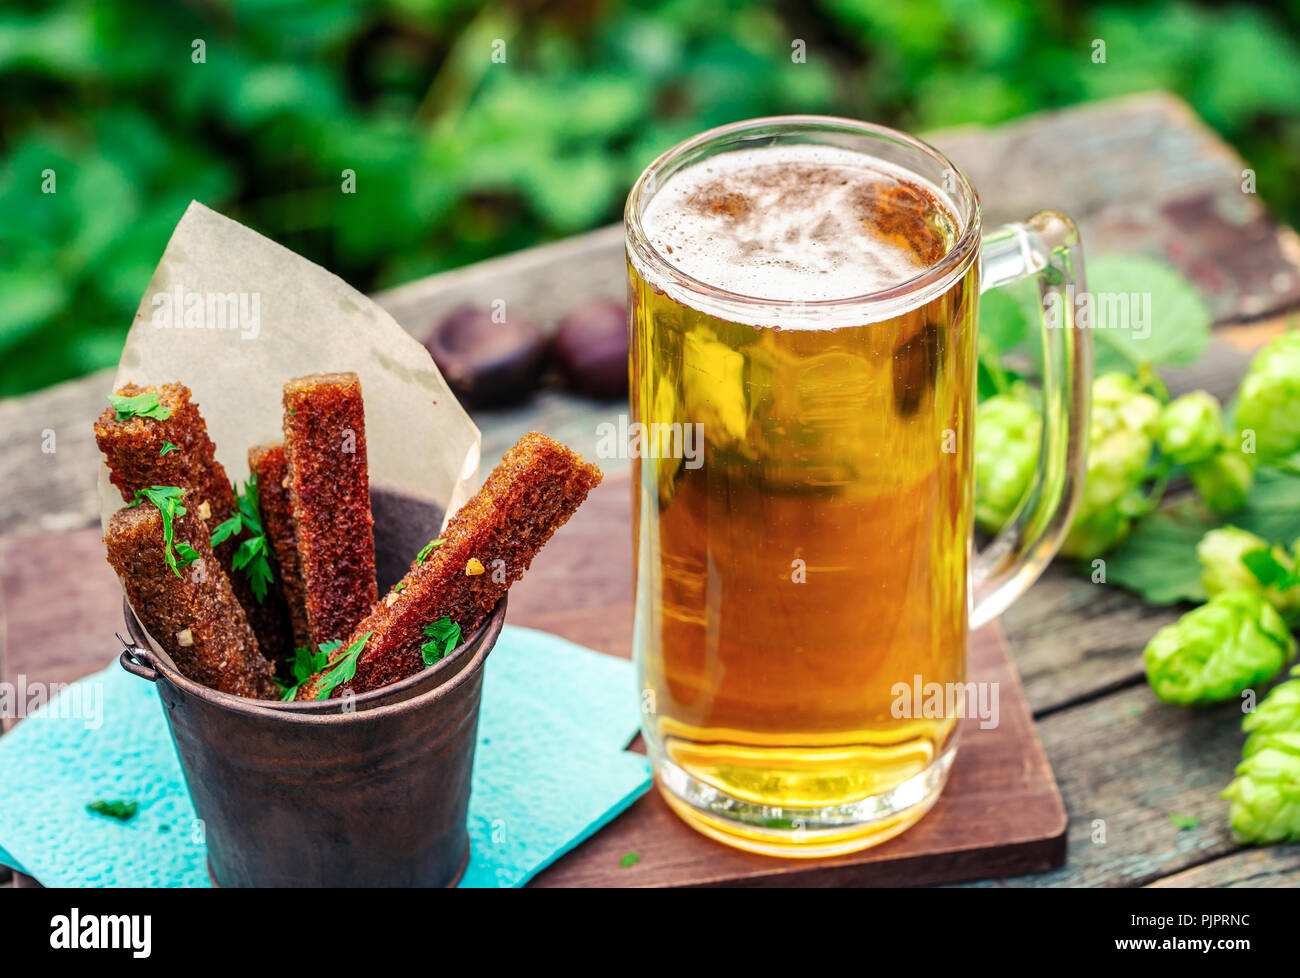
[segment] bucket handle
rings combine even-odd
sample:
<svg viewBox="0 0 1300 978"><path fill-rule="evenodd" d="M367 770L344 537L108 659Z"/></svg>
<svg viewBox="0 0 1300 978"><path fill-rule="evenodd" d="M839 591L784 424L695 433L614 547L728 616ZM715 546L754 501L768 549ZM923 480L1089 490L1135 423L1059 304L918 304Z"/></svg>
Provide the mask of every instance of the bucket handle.
<svg viewBox="0 0 1300 978"><path fill-rule="evenodd" d="M129 644L118 634L117 637L124 647L119 659L121 665L128 673L150 682L157 682L157 671L152 665L152 657L148 650Z"/></svg>

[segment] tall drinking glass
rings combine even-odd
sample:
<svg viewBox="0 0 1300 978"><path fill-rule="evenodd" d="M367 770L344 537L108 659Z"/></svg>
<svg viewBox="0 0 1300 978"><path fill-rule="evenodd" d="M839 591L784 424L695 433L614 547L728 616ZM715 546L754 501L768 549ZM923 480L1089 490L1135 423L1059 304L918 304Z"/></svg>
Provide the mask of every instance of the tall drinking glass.
<svg viewBox="0 0 1300 978"><path fill-rule="evenodd" d="M903 831L935 804L954 760L958 721L988 696L965 676L968 631L998 614L1041 573L1068 527L1084 474L1091 350L1087 332L1073 328L1073 295L1084 288L1077 231L1067 217L1048 211L982 235L978 197L964 174L938 151L911 136L865 123L820 116L750 120L704 133L666 152L641 175L626 204L636 579L635 658L642 697L643 731L662 794L688 824L731 845L776 855L817 856L862 849ZM1044 302L1043 435L1037 480L1017 515L984 552L972 556L972 428L975 418L977 316L980 292L1024 277L1036 277Z"/></svg>

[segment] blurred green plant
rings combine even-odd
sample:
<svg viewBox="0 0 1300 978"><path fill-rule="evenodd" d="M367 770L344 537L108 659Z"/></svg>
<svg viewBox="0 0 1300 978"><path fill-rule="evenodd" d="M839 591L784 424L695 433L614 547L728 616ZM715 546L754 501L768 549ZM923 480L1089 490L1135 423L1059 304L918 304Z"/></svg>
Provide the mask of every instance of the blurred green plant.
<svg viewBox="0 0 1300 978"><path fill-rule="evenodd" d="M1300 47L1292 36L1300 17L1300 0L1276 12L1241 4L1218 9L1176 2L1102 7L1085 15L1062 1L1033 5L1024 0L820 0L816 3L662 0L468 3L461 0L248 0L161 4L135 0L9 2L0 21L0 394L15 394L111 363L169 234L192 197L233 216L370 290L616 220L629 183L655 155L697 130L745 117L780 112L835 112L918 130L964 122L993 123L1044 107L1158 87L1180 92L1252 162L1262 198L1293 223L1300 217ZM1087 55L1094 37L1107 40L1107 69L1098 71ZM345 169L355 173L356 194L341 193ZM205 61L194 62L194 41L203 41ZM806 60L797 61L796 41L806 42ZM505 65L490 56L504 42Z"/></svg>

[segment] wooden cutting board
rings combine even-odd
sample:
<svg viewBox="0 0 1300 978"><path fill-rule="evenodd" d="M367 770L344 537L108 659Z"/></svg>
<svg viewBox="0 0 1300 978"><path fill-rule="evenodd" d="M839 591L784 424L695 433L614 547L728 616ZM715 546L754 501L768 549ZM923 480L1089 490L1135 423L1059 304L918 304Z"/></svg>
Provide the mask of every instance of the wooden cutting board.
<svg viewBox="0 0 1300 978"><path fill-rule="evenodd" d="M986 731L966 720L957 759L944 795L923 821L895 839L864 852L818 860L771 858L737 851L702 836L679 821L653 789L614 822L536 878L536 886L809 886L926 884L1041 871L1064 863L1067 816L999 626L995 624L974 633L970 653L971 679L1000 683L999 726ZM122 631L120 587L104 559L98 528L5 539L0 554L0 605L6 630L3 678L13 682L22 673L28 681L69 682L112 663L119 647L113 632ZM629 657L632 631L632 577L629 482L626 472L611 474L539 556L526 576L511 592L508 622L545 630L606 653ZM640 858L630 867L620 865L629 852Z"/></svg>

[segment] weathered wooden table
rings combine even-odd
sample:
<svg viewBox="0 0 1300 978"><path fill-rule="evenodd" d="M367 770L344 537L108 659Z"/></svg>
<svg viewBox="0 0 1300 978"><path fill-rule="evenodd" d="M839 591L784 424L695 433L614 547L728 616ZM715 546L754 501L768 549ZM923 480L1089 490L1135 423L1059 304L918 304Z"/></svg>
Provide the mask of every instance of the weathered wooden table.
<svg viewBox="0 0 1300 978"><path fill-rule="evenodd" d="M1187 710L1164 706L1153 698L1142 677L1140 651L1153 632L1181 611L1148 607L1116 586L1096 585L1056 565L1002 620L1070 816L1068 863L1046 874L978 882L980 886L1143 885L1275 886L1300 884L1300 845L1245 850L1232 843L1219 794L1240 753L1239 714L1233 709ZM1040 116L997 128L946 131L929 137L970 173L981 194L988 224L1018 218L1048 206L1067 212L1080 223L1087 253L1140 253L1169 260L1200 286L1216 317L1212 349L1197 367L1165 374L1175 392L1201 387L1229 397L1252 351L1283 327L1286 312L1300 307L1300 238L1271 219L1258 199L1242 191L1244 163L1174 98L1153 93ZM53 546L54 534L97 524L96 453L90 426L112 377L109 370L0 404L0 560L17 561L34 546ZM613 227L417 282L377 297L403 325L420 338L448 310L463 303L485 306L496 300L549 326L576 304L592 298L623 298L622 228ZM476 414L484 439L484 471L525 431L540 428L594 458L598 425L626 409L547 390L520 408ZM105 636L60 636L53 622L42 670L47 681L68 681L85 672L86 643L103 646ZM1179 830L1168 815L1195 816L1196 828ZM67 601L76 602L76 574L66 580ZM41 450L53 430L56 451ZM11 566L6 575L21 582L22 570ZM102 554L86 552L85 561L102 562ZM601 460L608 471L628 464ZM0 676L8 650L0 644Z"/></svg>

